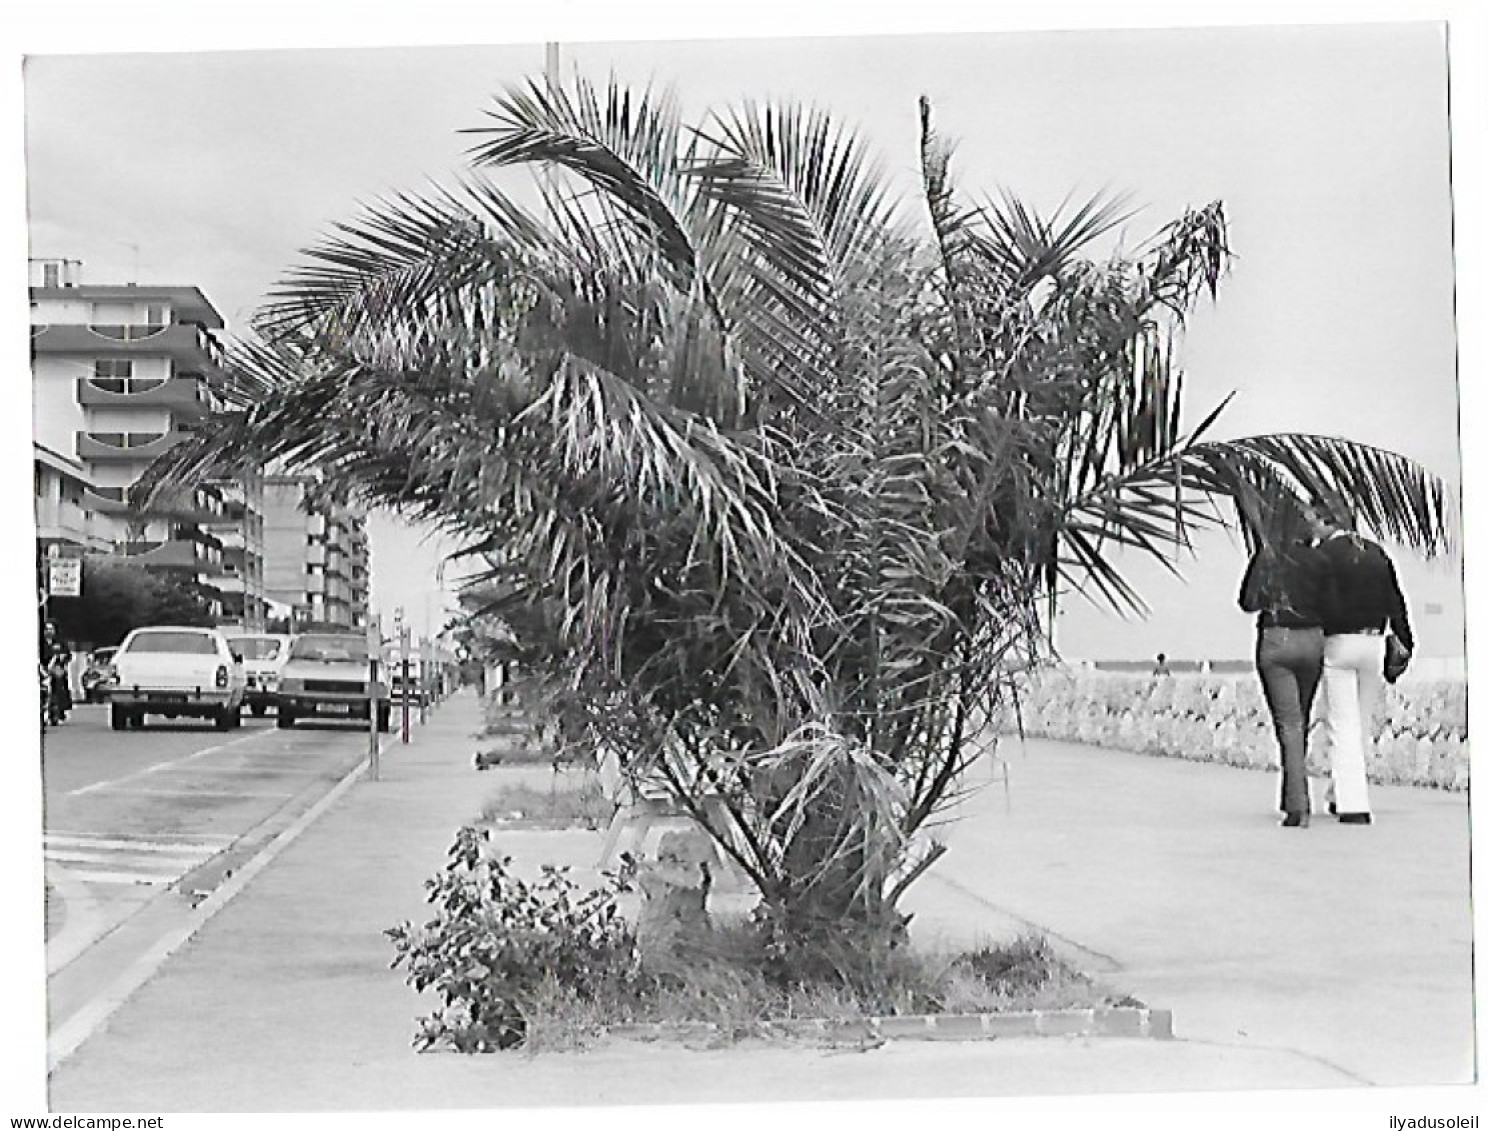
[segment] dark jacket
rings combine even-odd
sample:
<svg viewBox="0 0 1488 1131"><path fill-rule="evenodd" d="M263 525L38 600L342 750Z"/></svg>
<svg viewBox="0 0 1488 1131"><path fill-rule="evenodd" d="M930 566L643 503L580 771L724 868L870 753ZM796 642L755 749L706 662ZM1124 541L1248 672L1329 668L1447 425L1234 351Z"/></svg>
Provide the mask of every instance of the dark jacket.
<svg viewBox="0 0 1488 1131"><path fill-rule="evenodd" d="M1413 652L1415 644L1404 599L1392 561L1381 545L1355 534L1339 534L1324 540L1317 548L1319 603L1325 633L1331 635L1354 633L1366 630L1390 630Z"/></svg>
<svg viewBox="0 0 1488 1131"><path fill-rule="evenodd" d="M1315 549L1301 542L1288 544L1280 548L1265 547L1252 556L1241 584L1239 604L1244 611L1259 613L1260 627L1312 628L1323 624L1319 603L1319 572L1313 560Z"/></svg>

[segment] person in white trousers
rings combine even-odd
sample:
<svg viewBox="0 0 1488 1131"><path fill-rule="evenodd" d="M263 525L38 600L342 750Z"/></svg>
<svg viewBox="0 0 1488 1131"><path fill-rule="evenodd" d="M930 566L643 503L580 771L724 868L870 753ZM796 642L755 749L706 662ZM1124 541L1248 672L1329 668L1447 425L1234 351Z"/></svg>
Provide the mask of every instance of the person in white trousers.
<svg viewBox="0 0 1488 1131"><path fill-rule="evenodd" d="M1383 695L1386 632L1394 632L1409 653L1415 647L1404 598L1392 563L1382 546L1351 531L1335 527L1323 519L1324 533L1314 553L1324 636L1322 682L1324 694L1323 737L1330 754L1335 810L1341 823L1370 825L1372 818L1367 777L1368 752L1372 749L1376 715Z"/></svg>

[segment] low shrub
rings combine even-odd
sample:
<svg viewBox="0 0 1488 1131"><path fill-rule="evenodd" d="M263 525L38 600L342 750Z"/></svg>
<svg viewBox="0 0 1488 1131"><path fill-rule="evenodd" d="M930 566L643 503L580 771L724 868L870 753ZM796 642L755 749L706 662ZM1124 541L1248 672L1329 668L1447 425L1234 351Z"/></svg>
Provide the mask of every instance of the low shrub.
<svg viewBox="0 0 1488 1131"><path fill-rule="evenodd" d="M633 932L620 914L615 900L628 889L628 875L610 876L602 889L584 892L560 869L544 866L541 880L529 885L511 873L509 860L487 852L489 832L468 827L459 830L444 871L426 883L436 916L419 928L408 921L385 932L396 948L392 967L405 966L409 984L419 991L433 990L443 1006L422 1020L413 1044L420 1050L445 1046L463 1052L479 1052L516 1047L526 1040L531 1019L556 992L580 1002L603 1006L607 998L633 998L644 980Z"/></svg>
<svg viewBox="0 0 1488 1131"><path fill-rule="evenodd" d="M704 1026L714 1041L779 1037L775 1022L806 1017L848 1022L883 1016L1128 1004L1059 958L1044 940L1034 935L961 955L918 953L906 943L855 967L847 958L852 939L844 936L840 968L797 967L763 917L717 920L698 936L690 936L661 965L649 965L617 903L635 877L632 861L595 890L583 891L561 870L547 867L537 883L528 884L512 875L509 859L492 854L488 832L466 827L459 832L444 870L426 884L436 915L420 928L407 922L386 931L410 986L437 994L441 1006L419 1022L414 1048L486 1052L522 1047L532 1051L585 1047L619 1024L662 1023L682 1038Z"/></svg>

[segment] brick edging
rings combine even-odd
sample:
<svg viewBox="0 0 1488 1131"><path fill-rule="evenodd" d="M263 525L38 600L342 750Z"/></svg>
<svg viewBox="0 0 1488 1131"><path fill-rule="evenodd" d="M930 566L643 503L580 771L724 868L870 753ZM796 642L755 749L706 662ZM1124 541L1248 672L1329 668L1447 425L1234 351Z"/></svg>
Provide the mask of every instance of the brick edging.
<svg viewBox="0 0 1488 1131"><path fill-rule="evenodd" d="M823 1018L778 1020L765 1023L765 1030L797 1036L820 1036L843 1040L927 1040L960 1041L994 1039L1000 1037L1061 1036L1173 1038L1172 1010L1124 1007L988 1013L893 1016L837 1021ZM662 1022L617 1025L608 1029L611 1036L647 1039L718 1033L718 1026L710 1023L683 1024Z"/></svg>

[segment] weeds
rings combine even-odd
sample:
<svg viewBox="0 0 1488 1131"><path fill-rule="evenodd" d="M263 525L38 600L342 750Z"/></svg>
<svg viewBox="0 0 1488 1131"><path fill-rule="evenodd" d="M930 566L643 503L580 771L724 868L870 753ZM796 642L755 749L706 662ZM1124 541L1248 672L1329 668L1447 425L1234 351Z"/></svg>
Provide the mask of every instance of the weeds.
<svg viewBox="0 0 1488 1131"><path fill-rule="evenodd" d="M614 813L614 804L605 798L597 780L588 774L576 785L561 780L555 773L552 787L543 789L517 784L504 786L492 792L479 817L479 822L484 825L518 824L546 828L571 828L599 829L607 825Z"/></svg>
<svg viewBox="0 0 1488 1131"><path fill-rule="evenodd" d="M396 950L392 965L405 967L410 985L437 993L442 1006L421 1021L414 1047L480 1052L521 1047L531 1051L583 1048L601 1039L613 1027L633 1023L660 1023L683 1035L705 1026L712 1042L779 1036L773 1022L814 1017L844 1023L880 1016L1141 1004L1106 990L1056 954L1047 941L1036 934L962 954L920 953L904 944L852 975L817 968L809 977L781 962L767 922L749 917L717 921L700 937L689 937L664 965L650 967L637 946L634 930L619 913L618 896L630 890L630 864L596 891L584 891L561 870L546 868L538 882L527 884L510 874L510 861L490 852L488 830L461 829L444 872L427 883L436 916L420 928L407 922L386 932Z"/></svg>

